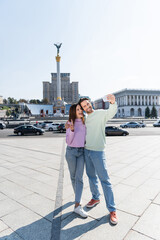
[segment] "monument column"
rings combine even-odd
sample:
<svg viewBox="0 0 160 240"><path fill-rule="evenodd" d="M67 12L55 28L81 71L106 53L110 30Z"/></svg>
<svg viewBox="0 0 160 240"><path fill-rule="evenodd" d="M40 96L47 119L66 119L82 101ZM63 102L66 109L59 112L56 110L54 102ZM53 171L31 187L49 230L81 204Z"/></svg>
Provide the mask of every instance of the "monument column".
<svg viewBox="0 0 160 240"><path fill-rule="evenodd" d="M61 85L60 70L60 63L61 57L59 55L59 50L62 44L63 43L56 43L58 44L53 44L56 46L57 50L56 63L57 61L57 99L54 104L53 111L54 109L54 116L62 117L65 112L65 108L64 103L61 98Z"/></svg>
<svg viewBox="0 0 160 240"><path fill-rule="evenodd" d="M57 67L57 100L61 100L61 85L60 70L60 62L61 58L58 53L56 57Z"/></svg>

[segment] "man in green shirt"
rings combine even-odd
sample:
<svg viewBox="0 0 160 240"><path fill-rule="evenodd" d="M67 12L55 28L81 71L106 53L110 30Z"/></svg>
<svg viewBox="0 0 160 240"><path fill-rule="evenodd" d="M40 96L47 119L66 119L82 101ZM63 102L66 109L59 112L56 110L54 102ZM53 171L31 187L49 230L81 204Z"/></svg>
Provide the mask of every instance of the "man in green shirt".
<svg viewBox="0 0 160 240"><path fill-rule="evenodd" d="M107 99L110 104L109 109L105 110L101 109L93 110L92 106L88 98L83 98L79 100L79 104L82 108L87 114L85 123L87 131L86 136L85 152L86 170L87 175L89 179L90 189L92 193L92 198L86 207L92 207L96 205L100 202L100 193L98 187L98 176L100 180L102 185L102 186L107 207L110 213L110 222L113 224L117 224L118 222L114 200L114 197L112 189L112 185L111 185L107 170L106 159L104 150L106 145L105 130L106 123L109 119L113 118L117 111L117 104L115 101L115 96L111 94L107 95Z"/></svg>

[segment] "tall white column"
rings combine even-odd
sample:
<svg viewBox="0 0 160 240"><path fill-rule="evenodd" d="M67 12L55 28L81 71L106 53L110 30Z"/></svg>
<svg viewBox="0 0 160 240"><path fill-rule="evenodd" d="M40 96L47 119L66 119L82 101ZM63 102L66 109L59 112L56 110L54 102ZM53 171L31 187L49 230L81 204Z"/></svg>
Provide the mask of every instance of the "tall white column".
<svg viewBox="0 0 160 240"><path fill-rule="evenodd" d="M140 96L140 105L142 105L142 96Z"/></svg>
<svg viewBox="0 0 160 240"><path fill-rule="evenodd" d="M153 96L151 96L151 107L153 104Z"/></svg>
<svg viewBox="0 0 160 240"><path fill-rule="evenodd" d="M131 105L131 96L129 94L129 105Z"/></svg>
<svg viewBox="0 0 160 240"><path fill-rule="evenodd" d="M136 98L137 102L137 105L139 105L139 98L138 94Z"/></svg>
<svg viewBox="0 0 160 240"><path fill-rule="evenodd" d="M154 96L154 104L157 105L156 98L156 96Z"/></svg>
<svg viewBox="0 0 160 240"><path fill-rule="evenodd" d="M147 96L147 106L149 106L149 96Z"/></svg>
<svg viewBox="0 0 160 240"><path fill-rule="evenodd" d="M125 104L127 107L128 103L128 96L125 96L126 100L126 104Z"/></svg>
<svg viewBox="0 0 160 240"><path fill-rule="evenodd" d="M135 94L133 97L133 105L135 105Z"/></svg>

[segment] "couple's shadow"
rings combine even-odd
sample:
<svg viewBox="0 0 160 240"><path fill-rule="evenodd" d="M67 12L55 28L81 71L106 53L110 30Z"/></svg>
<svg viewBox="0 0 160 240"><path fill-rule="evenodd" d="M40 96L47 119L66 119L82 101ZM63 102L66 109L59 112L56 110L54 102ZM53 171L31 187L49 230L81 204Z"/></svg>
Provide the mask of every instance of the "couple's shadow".
<svg viewBox="0 0 160 240"><path fill-rule="evenodd" d="M61 215L62 209L64 210L74 205L74 203L72 202L68 202L47 215L36 221L30 224L15 230L13 233L9 234L9 232L2 237L0 237L0 240L61 240L70 240L75 239L103 224L109 223L109 215L102 216L99 220L95 219L89 216L88 218L84 219L79 216L72 211L70 212L65 213ZM87 212L89 213L90 208ZM87 208L84 209L87 211Z"/></svg>

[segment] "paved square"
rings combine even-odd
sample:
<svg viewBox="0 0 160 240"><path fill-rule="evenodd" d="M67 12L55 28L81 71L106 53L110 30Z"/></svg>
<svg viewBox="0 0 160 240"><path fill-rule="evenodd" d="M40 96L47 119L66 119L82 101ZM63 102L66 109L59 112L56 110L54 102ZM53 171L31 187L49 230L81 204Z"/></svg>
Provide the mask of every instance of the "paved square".
<svg viewBox="0 0 160 240"><path fill-rule="evenodd" d="M119 222L117 226L111 226L109 222L109 213L106 207L101 186L100 185L101 199L101 203L92 209L86 209L85 204L90 200L91 196L88 179L84 172L84 188L82 198L82 203L89 215L88 219L83 219L73 213L74 203L74 196L70 180L68 168L64 158L65 150L65 138L54 137L52 138L33 138L29 137L25 138L9 138L1 139L0 152L0 239L5 240L64 240L81 239L85 240L90 239L101 240L105 239L112 240L160 240L160 226L159 222L160 210L160 150L159 146L160 140L160 136L138 136L116 137L107 137L106 153L108 169L113 187ZM62 206L58 205L58 202L62 202ZM54 206L59 206L57 210ZM56 228L56 232L52 231Z"/></svg>

